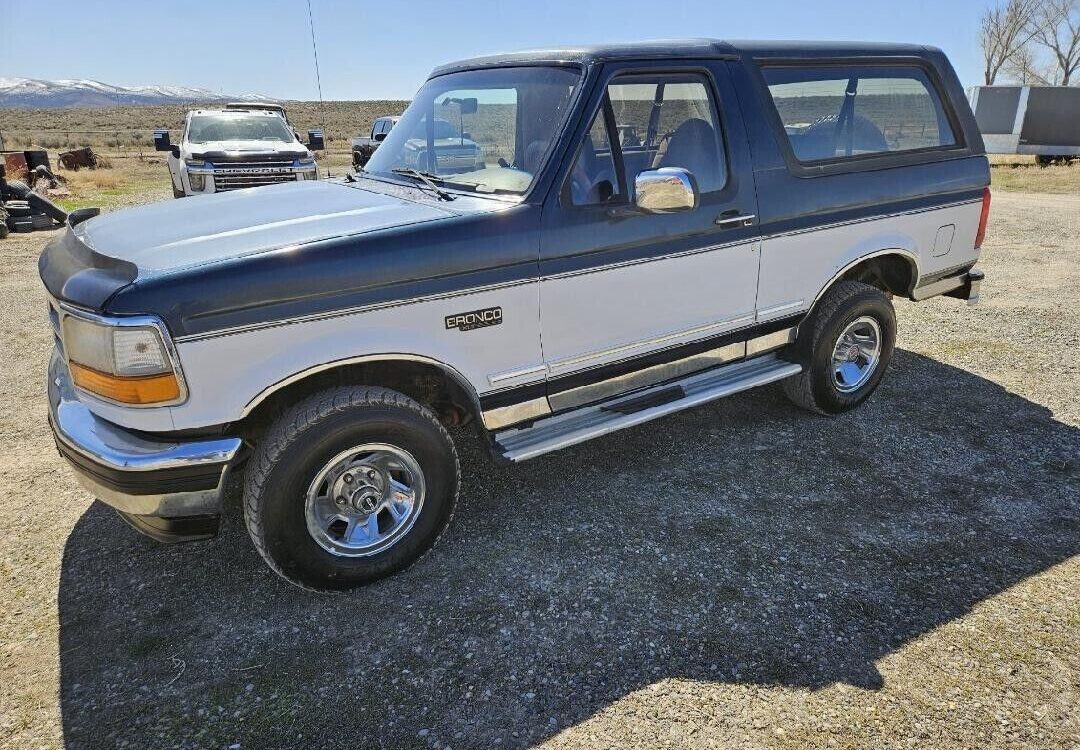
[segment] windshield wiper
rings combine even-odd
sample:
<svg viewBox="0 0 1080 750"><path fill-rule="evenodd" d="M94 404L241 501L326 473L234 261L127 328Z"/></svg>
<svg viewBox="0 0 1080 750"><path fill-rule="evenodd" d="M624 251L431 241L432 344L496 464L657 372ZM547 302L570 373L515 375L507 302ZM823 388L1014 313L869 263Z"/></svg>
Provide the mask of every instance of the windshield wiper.
<svg viewBox="0 0 1080 750"><path fill-rule="evenodd" d="M448 201L453 200L454 196L437 185L433 179L440 179L438 175L420 171L412 168L395 168L390 171L396 174L409 176L419 180L432 189L440 199Z"/></svg>

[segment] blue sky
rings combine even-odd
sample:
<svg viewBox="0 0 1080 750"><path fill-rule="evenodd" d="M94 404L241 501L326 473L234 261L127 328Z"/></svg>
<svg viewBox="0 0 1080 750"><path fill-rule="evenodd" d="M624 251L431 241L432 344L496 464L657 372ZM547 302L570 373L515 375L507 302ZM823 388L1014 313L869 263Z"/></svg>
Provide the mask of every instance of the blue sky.
<svg viewBox="0 0 1080 750"><path fill-rule="evenodd" d="M586 43L697 36L728 38L818 39L915 42L940 46L949 55L966 86L981 82L981 57L977 41L978 20L987 0L819 0L812 2L693 0L607 0L599 3L588 0L458 0L312 0L325 99L410 98L434 65L459 58L514 49ZM186 0L158 5L136 0L0 0L0 75L40 78L90 78L121 85L163 84L197 86L230 93L257 92L278 98L317 99L306 0Z"/></svg>

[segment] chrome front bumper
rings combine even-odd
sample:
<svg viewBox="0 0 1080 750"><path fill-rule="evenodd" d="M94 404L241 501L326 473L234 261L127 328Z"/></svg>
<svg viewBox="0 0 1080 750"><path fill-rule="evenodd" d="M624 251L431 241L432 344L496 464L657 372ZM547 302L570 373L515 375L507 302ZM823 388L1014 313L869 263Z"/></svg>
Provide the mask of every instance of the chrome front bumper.
<svg viewBox="0 0 1080 750"><path fill-rule="evenodd" d="M80 484L97 498L116 509L139 530L163 541L181 541L211 536L216 532L226 477L243 444L239 438L229 437L184 441L147 438L97 417L79 399L72 385L67 367L59 353L54 351L50 364L48 385L49 421L60 453L71 465Z"/></svg>

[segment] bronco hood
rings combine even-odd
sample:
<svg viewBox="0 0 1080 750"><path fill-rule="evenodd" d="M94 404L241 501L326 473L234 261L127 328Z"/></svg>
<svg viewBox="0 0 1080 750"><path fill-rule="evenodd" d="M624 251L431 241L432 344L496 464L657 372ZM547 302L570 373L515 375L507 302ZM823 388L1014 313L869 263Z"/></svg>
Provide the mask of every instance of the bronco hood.
<svg viewBox="0 0 1080 750"><path fill-rule="evenodd" d="M332 238L353 235L429 221L452 215L444 209L394 196L324 181L303 181L151 204L93 218L78 225L47 244L38 264L41 276L51 295L84 307L101 308L112 293L129 283L200 266Z"/></svg>

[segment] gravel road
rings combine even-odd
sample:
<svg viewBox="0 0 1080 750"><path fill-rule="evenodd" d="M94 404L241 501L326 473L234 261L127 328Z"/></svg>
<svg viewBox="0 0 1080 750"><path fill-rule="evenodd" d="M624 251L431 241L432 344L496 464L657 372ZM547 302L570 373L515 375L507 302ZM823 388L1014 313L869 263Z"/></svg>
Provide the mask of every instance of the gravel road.
<svg viewBox="0 0 1080 750"><path fill-rule="evenodd" d="M739 396L517 466L494 466L470 432L459 433L466 479L456 521L436 551L406 573L351 595L315 596L289 586L266 569L245 536L234 484L222 535L209 543L166 548L139 536L75 485L46 434L43 376L51 343L35 260L49 233L10 237L0 247L0 748L449 748L541 746L547 748L1063 748L1080 746L1080 480L1080 196L997 192L984 257L984 304L973 309L951 299L897 304L900 326L897 356L881 390L864 408L839 418L818 418L790 407L775 386Z"/></svg>

